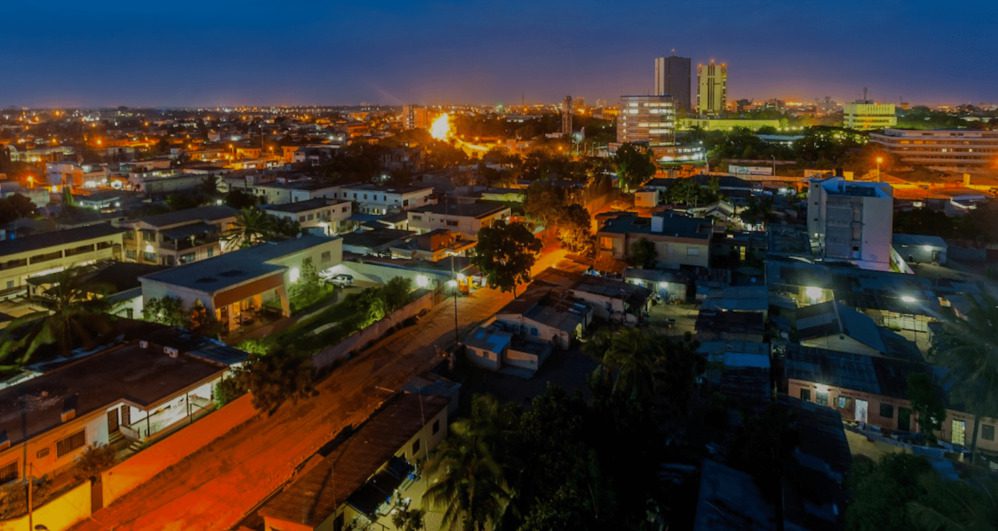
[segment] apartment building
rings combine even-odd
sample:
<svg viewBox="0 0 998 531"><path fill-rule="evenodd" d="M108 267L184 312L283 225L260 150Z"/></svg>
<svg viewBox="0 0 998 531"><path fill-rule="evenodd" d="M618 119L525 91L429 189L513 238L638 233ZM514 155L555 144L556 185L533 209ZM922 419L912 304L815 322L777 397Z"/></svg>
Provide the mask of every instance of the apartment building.
<svg viewBox="0 0 998 531"><path fill-rule="evenodd" d="M460 234L467 239L477 239L477 234L482 228L489 227L499 221L506 222L512 214L510 208L502 204L482 202L465 204L451 202L446 204L438 204L412 208L407 211L409 229L420 234L439 229L443 229Z"/></svg>
<svg viewBox="0 0 998 531"><path fill-rule="evenodd" d="M632 250L633 245L640 240L644 239L653 243L656 251L655 266L673 269L684 267L709 267L710 243L712 231L712 221L705 218L690 217L670 211L663 210L655 213L650 218L628 213L607 220L597 232L597 260L603 257L619 261L626 260Z"/></svg>
<svg viewBox="0 0 998 531"><path fill-rule="evenodd" d="M850 129L861 130L876 130L897 126L897 117L894 103L875 103L868 101L857 101L843 105L843 126Z"/></svg>
<svg viewBox="0 0 998 531"><path fill-rule="evenodd" d="M348 221L352 214L352 203L348 201L329 200L322 198L316 198L295 202L262 206L268 214L278 218L296 222L304 229L317 229L325 235L333 235L347 230L350 224Z"/></svg>
<svg viewBox="0 0 998 531"><path fill-rule="evenodd" d="M823 259L848 261L866 269L888 270L890 265L893 211L893 191L891 186L885 183L848 181L840 176L825 179L815 178L810 180L808 194L808 230L815 253Z"/></svg>

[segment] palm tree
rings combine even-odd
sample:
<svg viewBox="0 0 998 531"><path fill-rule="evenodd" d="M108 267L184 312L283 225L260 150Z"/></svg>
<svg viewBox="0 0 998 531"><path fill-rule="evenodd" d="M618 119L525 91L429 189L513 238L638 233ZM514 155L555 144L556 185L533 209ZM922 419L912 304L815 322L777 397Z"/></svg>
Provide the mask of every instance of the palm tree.
<svg viewBox="0 0 998 531"><path fill-rule="evenodd" d="M601 332L602 337L594 337L588 350L599 357L600 363L594 375L598 382L609 386L610 394L615 397L642 403L654 397L657 385L656 379L663 353L661 346L665 343L655 340L660 338L644 329L628 328L613 332Z"/></svg>
<svg viewBox="0 0 998 531"><path fill-rule="evenodd" d="M233 226L224 236L224 240L232 247L245 248L267 240L271 234L271 229L274 219L259 208L251 207L240 211Z"/></svg>
<svg viewBox="0 0 998 531"><path fill-rule="evenodd" d="M948 369L946 380L950 385L950 396L954 401L967 407L974 415L974 422L971 446L971 460L975 457L980 416L998 418L998 301L985 294L980 302L976 301L965 319L947 318L942 320L942 330L936 335L931 352L933 360Z"/></svg>
<svg viewBox="0 0 998 531"><path fill-rule="evenodd" d="M449 435L427 462L424 473L433 480L425 495L430 504L445 507L442 524L445 528L469 531L482 531L487 525L499 522L509 505L513 494L506 481L504 471L494 454L499 427L496 422L500 409L495 399L490 397L476 396L473 405L472 418L452 423Z"/></svg>
<svg viewBox="0 0 998 531"><path fill-rule="evenodd" d="M55 274L52 279L51 286L31 301L42 309L21 317L12 322L0 335L0 360L11 366L22 366L30 361L42 346L55 344L62 355L67 356L75 345L93 346L97 338L111 330L110 310L113 304L101 296L108 291L106 287L92 282L92 269L85 267L72 267Z"/></svg>

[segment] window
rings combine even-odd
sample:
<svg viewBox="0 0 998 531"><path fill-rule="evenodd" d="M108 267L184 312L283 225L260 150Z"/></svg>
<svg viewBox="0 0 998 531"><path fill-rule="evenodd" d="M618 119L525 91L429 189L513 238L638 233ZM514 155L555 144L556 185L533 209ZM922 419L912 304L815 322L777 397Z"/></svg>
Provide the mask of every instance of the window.
<svg viewBox="0 0 998 531"><path fill-rule="evenodd" d="M840 409L844 409L848 407L849 405L849 398L844 396L839 396L837 399L837 407Z"/></svg>
<svg viewBox="0 0 998 531"><path fill-rule="evenodd" d="M894 408L892 404L881 403L880 408L880 416L883 418L893 418L894 414Z"/></svg>
<svg viewBox="0 0 998 531"><path fill-rule="evenodd" d="M412 452L413 456L416 456L420 449L421 443L422 442L418 439L413 443L412 448Z"/></svg>
<svg viewBox="0 0 998 531"><path fill-rule="evenodd" d="M532 327L530 331L532 336L538 336L538 330L536 327Z"/></svg>
<svg viewBox="0 0 998 531"><path fill-rule="evenodd" d="M327 262L331 260L331 253L330 251L326 251L321 254L321 261L323 262Z"/></svg>
<svg viewBox="0 0 998 531"><path fill-rule="evenodd" d="M86 442L85 432L82 430L68 437L57 442L56 446L57 448L57 457L61 457L75 450L84 446Z"/></svg>
<svg viewBox="0 0 998 531"><path fill-rule="evenodd" d="M432 426L432 434L436 435L439 431L440 424L438 418L437 420L435 420ZM993 432L993 426L992 428L992 434Z"/></svg>
<svg viewBox="0 0 998 531"><path fill-rule="evenodd" d="M992 441L995 439L995 425L982 424L981 429L981 437L983 440Z"/></svg>
<svg viewBox="0 0 998 531"><path fill-rule="evenodd" d="M412 216L412 220L417 221L422 221L422 216L413 214Z"/></svg>
<svg viewBox="0 0 998 531"><path fill-rule="evenodd" d="M823 406L828 405L828 391L816 391L816 403Z"/></svg>
<svg viewBox="0 0 998 531"><path fill-rule="evenodd" d="M455 227L458 226L458 221L454 220L446 220L446 225L451 227Z"/></svg>
<svg viewBox="0 0 998 531"><path fill-rule="evenodd" d="M800 392L800 400L805 401L809 402L810 400L811 393L809 389L801 389Z"/></svg>
<svg viewBox="0 0 998 531"><path fill-rule="evenodd" d="M50 447L46 447L41 449L36 452L36 458L40 459L48 456L50 452Z"/></svg>
<svg viewBox="0 0 998 531"><path fill-rule="evenodd" d="M0 467L0 484L2 484L18 479L18 463L19 462L15 461Z"/></svg>
<svg viewBox="0 0 998 531"><path fill-rule="evenodd" d="M700 249L696 247L689 246L688 248L687 246L687 256L699 256L700 254Z"/></svg>

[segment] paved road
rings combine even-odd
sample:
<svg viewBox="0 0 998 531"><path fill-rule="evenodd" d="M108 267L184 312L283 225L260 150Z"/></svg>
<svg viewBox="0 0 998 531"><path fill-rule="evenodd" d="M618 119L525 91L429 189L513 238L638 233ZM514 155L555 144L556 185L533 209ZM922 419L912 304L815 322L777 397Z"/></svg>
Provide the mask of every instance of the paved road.
<svg viewBox="0 0 998 531"><path fill-rule="evenodd" d="M444 347L453 341L453 302L448 300L436 306L418 325L400 330L342 365L318 385L318 396L294 405L285 405L271 417L258 416L227 434L94 515L75 529L219 529L233 526L260 501L282 485L299 465L349 425L357 425L367 418L387 396L385 389L398 389L413 376L427 370L437 363L436 347ZM481 288L472 295L458 299L459 325L465 327L488 318L511 299L511 295ZM535 272L556 263L565 256L562 251L546 252L538 262Z"/></svg>

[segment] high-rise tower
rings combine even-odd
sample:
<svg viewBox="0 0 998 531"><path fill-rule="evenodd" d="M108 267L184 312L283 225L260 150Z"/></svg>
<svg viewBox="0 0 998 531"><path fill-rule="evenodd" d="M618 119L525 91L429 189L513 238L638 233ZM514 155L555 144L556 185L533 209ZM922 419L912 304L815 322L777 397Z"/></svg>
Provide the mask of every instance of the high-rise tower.
<svg viewBox="0 0 998 531"><path fill-rule="evenodd" d="M724 112L726 103L727 79L727 67L725 63L716 64L712 59L708 64L697 64L697 95L696 112L701 115L716 116Z"/></svg>
<svg viewBox="0 0 998 531"><path fill-rule="evenodd" d="M682 112L689 112L691 108L691 59L687 57L678 57L673 50L672 56L655 58L655 67L654 90L653 95L659 96L670 95L675 102L676 110Z"/></svg>

